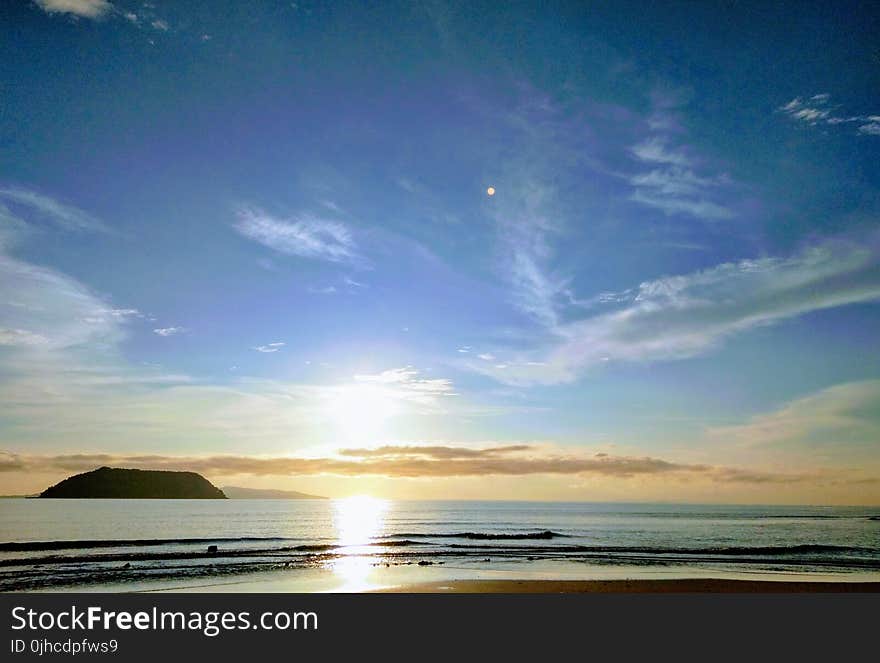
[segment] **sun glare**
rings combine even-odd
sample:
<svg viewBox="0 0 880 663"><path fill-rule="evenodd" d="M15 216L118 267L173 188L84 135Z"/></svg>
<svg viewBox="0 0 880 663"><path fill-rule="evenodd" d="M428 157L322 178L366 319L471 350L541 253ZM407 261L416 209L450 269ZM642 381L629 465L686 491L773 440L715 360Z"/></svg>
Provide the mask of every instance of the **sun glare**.
<svg viewBox="0 0 880 663"><path fill-rule="evenodd" d="M334 501L334 522L338 544L345 549L342 556L332 564L333 571L342 581L341 591L362 591L370 587L369 577L373 569L373 560L366 554L369 552L368 543L385 532L385 518L388 507L387 501L364 495L359 495Z"/></svg>
<svg viewBox="0 0 880 663"><path fill-rule="evenodd" d="M335 428L341 442L348 444L354 443L367 444L376 440L386 433L384 429L386 422L399 411L399 404L392 394L384 387L367 384L356 384L340 387L328 401L325 407L328 419Z"/></svg>
<svg viewBox="0 0 880 663"><path fill-rule="evenodd" d="M376 536L381 536L384 531L384 520L388 505L386 500L380 499L365 495L358 495L334 501L334 520L339 546L360 546L370 543Z"/></svg>

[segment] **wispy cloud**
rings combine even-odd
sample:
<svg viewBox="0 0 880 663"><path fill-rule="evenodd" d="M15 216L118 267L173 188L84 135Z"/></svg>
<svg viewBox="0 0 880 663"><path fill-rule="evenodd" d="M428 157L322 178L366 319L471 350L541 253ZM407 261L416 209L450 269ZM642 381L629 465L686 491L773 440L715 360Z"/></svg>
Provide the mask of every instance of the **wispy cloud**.
<svg viewBox="0 0 880 663"><path fill-rule="evenodd" d="M342 282L347 286L352 289L360 289L369 287L364 283L360 282L350 277L345 277Z"/></svg>
<svg viewBox="0 0 880 663"><path fill-rule="evenodd" d="M880 379L839 384L794 400L771 412L757 415L742 424L710 428L707 434L714 444L729 443L748 449L781 450L796 451L800 459L816 455L850 462L876 457L876 444L880 437Z"/></svg>
<svg viewBox="0 0 880 663"><path fill-rule="evenodd" d="M668 215L677 215L682 214L697 218L709 220L723 220L733 218L735 215L733 211L726 207L704 199L691 199L683 198L674 194L658 194L639 186L630 197L632 201L658 209Z"/></svg>
<svg viewBox="0 0 880 663"><path fill-rule="evenodd" d="M682 168L691 167L694 163L694 159L686 154L682 149L669 148L668 139L658 136L652 136L647 139L633 146L630 151L639 161L651 164L658 164Z"/></svg>
<svg viewBox="0 0 880 663"><path fill-rule="evenodd" d="M97 309L88 316L84 321L93 324L100 324L106 322L123 322L130 319L153 319L145 315L136 309L106 308Z"/></svg>
<svg viewBox="0 0 880 663"><path fill-rule="evenodd" d="M849 115L842 112L840 105L831 105L831 95L824 93L803 99L798 96L776 110L787 115L793 120L805 123L811 126L858 124L857 132L864 135L880 135L880 114Z"/></svg>
<svg viewBox="0 0 880 663"><path fill-rule="evenodd" d="M16 215L0 205L0 323L2 345L15 346L20 352L5 356L7 364L20 360L35 367L52 357L68 352L81 352L84 348L93 347L105 351L122 338L125 321L146 317L134 308L115 308L80 282L56 270L33 264L14 256L12 251L33 238L31 231L37 224L37 220L48 219L52 224L48 230L104 231L105 226L92 216L76 208L59 203L51 197L21 188L0 188L0 199L16 206Z"/></svg>
<svg viewBox="0 0 880 663"><path fill-rule="evenodd" d="M141 28L151 28L154 30L162 32L168 32L171 27L167 21L159 17L155 12L154 6L149 3L144 3L138 11L140 12L116 10L115 13L120 16L134 26ZM206 34L202 36L203 41L206 36Z"/></svg>
<svg viewBox="0 0 880 663"><path fill-rule="evenodd" d="M717 201L722 190L733 183L727 175L699 174L698 169L705 168L691 150L672 146L671 127L676 127L675 123L648 121L652 132L648 137L630 148L631 154L642 165L649 166L651 170L635 173L627 178L634 191L630 198L634 202L660 210L667 216L685 216L708 221L729 220L737 215L729 206ZM669 117L672 112L669 108L656 109L652 118Z"/></svg>
<svg viewBox="0 0 880 663"><path fill-rule="evenodd" d="M49 220L58 226L68 230L89 231L94 232L107 230L107 226L97 218L82 210L72 206L61 203L51 197L23 188L8 187L0 189L0 198L10 204L21 206L27 211L28 215L34 215Z"/></svg>
<svg viewBox="0 0 880 663"><path fill-rule="evenodd" d="M707 177L701 177L695 174L692 169L675 166L668 169L655 169L648 172L635 175L631 177L630 181L633 186L655 190L657 194L673 196L698 195L704 189L729 183L729 178L725 176Z"/></svg>
<svg viewBox="0 0 880 663"><path fill-rule="evenodd" d="M558 306L569 294L569 277L556 272L551 265L555 252L551 242L563 231L561 217L554 208L555 191L546 174L533 164L514 169L509 176L510 192L492 204L491 213L495 220L501 246L503 269L513 288L512 297L517 307L543 325L554 326L558 321Z"/></svg>
<svg viewBox="0 0 880 663"><path fill-rule="evenodd" d="M106 15L114 7L106 0L34 0L37 5L47 13L64 13L86 18L97 19Z"/></svg>
<svg viewBox="0 0 880 663"><path fill-rule="evenodd" d="M153 332L158 335L163 337L167 337L171 336L178 335L185 332L187 330L183 327L179 327L173 326L172 327L160 328L153 329Z"/></svg>
<svg viewBox="0 0 880 663"><path fill-rule="evenodd" d="M134 308L117 307L79 281L59 271L14 257L5 244L0 246L0 351L0 417L4 438L42 442L51 437L61 442L71 430L89 428L95 434L94 422L99 421L112 427L116 436L122 435L124 426L116 427L109 423L121 401L135 393L143 394L188 382L186 376L166 374L155 367L133 366L123 360L119 348L131 321L148 317ZM155 424L140 418L140 413L147 407L145 399L132 398L120 419L139 420L143 431ZM10 245L18 246L30 239L26 232Z"/></svg>
<svg viewBox="0 0 880 663"><path fill-rule="evenodd" d="M307 289L310 294L326 295L330 295L337 294L338 290L335 286L331 285L325 286L309 286Z"/></svg>
<svg viewBox="0 0 880 663"><path fill-rule="evenodd" d="M41 335L27 330L21 329L0 328L0 345L15 346L42 346L48 344L48 339Z"/></svg>
<svg viewBox="0 0 880 663"><path fill-rule="evenodd" d="M242 235L281 253L303 257L338 262L353 262L358 260L355 241L349 227L341 222L308 215L301 215L286 219L277 218L255 208L244 208L238 211L238 220L234 228Z"/></svg>
<svg viewBox="0 0 880 663"><path fill-rule="evenodd" d="M549 350L538 354L539 363L530 363L536 356L527 356L509 364L505 372L494 374L501 381L517 383L571 381L587 369L603 361L650 361L680 359L702 354L716 347L731 335L813 311L880 299L880 251L875 238L862 245L843 241L829 242L809 248L789 258L762 258L722 264L707 270L642 283L633 293L631 301L617 310L557 326L556 330L561 340Z"/></svg>
<svg viewBox="0 0 880 663"><path fill-rule="evenodd" d="M445 378L422 378L418 370L410 366L390 369L377 374L366 374L354 375L355 383L367 384L387 390L388 394L395 398L423 404L431 404L441 397L452 396L456 395L452 381Z"/></svg>
<svg viewBox="0 0 880 663"><path fill-rule="evenodd" d="M18 339L18 344L48 351L111 342L120 337L121 323L126 316L114 315L115 310L79 282L57 271L22 261L0 251L0 326L13 332L7 333L7 340ZM31 343L21 343L29 338Z"/></svg>
<svg viewBox="0 0 880 663"><path fill-rule="evenodd" d="M272 353L277 352L283 348L287 344L284 342L274 342L268 344L256 346L252 348L254 350L258 352L265 353Z"/></svg>

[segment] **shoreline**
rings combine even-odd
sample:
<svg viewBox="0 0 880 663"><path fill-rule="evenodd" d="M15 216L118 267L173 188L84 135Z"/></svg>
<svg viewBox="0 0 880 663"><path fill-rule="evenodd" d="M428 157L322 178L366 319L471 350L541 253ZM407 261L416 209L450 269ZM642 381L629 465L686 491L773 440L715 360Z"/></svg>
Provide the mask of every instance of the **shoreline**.
<svg viewBox="0 0 880 663"><path fill-rule="evenodd" d="M562 580L484 579L437 581L417 583L373 590L377 593L454 593L537 594L558 593L575 594L588 593L615 594L724 593L728 594L759 593L880 593L880 581L851 582L748 580L709 578L677 579Z"/></svg>

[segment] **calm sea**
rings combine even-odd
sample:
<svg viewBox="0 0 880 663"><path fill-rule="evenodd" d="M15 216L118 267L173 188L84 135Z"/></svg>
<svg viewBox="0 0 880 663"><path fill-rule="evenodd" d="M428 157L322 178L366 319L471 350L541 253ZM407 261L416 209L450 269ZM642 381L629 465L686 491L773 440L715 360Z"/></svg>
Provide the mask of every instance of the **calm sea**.
<svg viewBox="0 0 880 663"><path fill-rule="evenodd" d="M863 507L821 507L447 501L387 501L368 498L351 498L343 500L74 500L0 499L0 591L135 584L138 588L172 580L231 578L267 571L287 574L357 565L386 569L421 566L462 576L490 569L512 577L524 573L592 577L616 566L636 575L661 569L696 575L750 573L835 575L843 580L856 576L880 578L880 509Z"/></svg>

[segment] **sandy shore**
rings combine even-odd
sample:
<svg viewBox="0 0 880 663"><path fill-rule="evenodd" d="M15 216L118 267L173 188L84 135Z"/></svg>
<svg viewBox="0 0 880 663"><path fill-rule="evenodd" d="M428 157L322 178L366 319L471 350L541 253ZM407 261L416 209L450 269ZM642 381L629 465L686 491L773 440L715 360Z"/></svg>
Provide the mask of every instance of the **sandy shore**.
<svg viewBox="0 0 880 663"><path fill-rule="evenodd" d="M839 582L769 581L718 579L700 579L615 580L452 580L399 586L377 591L397 593L865 593L880 593L880 582Z"/></svg>

